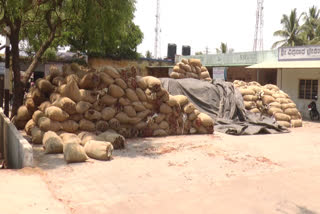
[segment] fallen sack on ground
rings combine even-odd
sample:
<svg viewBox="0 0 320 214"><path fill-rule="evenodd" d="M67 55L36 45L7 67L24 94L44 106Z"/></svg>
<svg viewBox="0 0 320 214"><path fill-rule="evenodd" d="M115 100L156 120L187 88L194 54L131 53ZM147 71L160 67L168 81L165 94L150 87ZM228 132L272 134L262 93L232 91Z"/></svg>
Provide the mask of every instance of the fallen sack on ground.
<svg viewBox="0 0 320 214"><path fill-rule="evenodd" d="M63 145L62 140L55 132L49 131L47 132L45 132L43 136L43 145L45 152L45 153L49 154L56 153L62 153L63 151Z"/></svg>
<svg viewBox="0 0 320 214"><path fill-rule="evenodd" d="M80 144L76 143L67 143L69 144L65 144L63 148L64 158L67 163L85 162L88 158L83 147Z"/></svg>
<svg viewBox="0 0 320 214"><path fill-rule="evenodd" d="M101 141L89 140L85 145L85 151L87 155L91 158L101 160L110 160L112 156L113 148L112 144L109 142L105 142Z"/></svg>

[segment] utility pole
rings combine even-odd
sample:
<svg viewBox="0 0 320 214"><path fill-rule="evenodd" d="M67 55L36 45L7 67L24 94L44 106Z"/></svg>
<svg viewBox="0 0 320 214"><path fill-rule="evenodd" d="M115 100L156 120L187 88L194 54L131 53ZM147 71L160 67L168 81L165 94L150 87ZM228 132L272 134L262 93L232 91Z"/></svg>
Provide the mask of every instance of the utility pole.
<svg viewBox="0 0 320 214"><path fill-rule="evenodd" d="M263 30L264 20L263 15L264 17L263 11L264 9L263 4L264 0L257 0L256 18L255 32L254 37L253 51L263 51Z"/></svg>
<svg viewBox="0 0 320 214"><path fill-rule="evenodd" d="M5 102L4 109L4 113L8 118L9 116L9 111L10 93L10 71L10 40L8 36L10 35L10 31L11 31L9 26L6 26L5 29L6 36L5 51L5 70L4 89L5 89L4 92Z"/></svg>
<svg viewBox="0 0 320 214"><path fill-rule="evenodd" d="M160 28L160 0L157 0L156 17L156 21L155 34L154 51L154 56L157 60L158 57L161 57L158 51L159 51L160 38L161 29Z"/></svg>

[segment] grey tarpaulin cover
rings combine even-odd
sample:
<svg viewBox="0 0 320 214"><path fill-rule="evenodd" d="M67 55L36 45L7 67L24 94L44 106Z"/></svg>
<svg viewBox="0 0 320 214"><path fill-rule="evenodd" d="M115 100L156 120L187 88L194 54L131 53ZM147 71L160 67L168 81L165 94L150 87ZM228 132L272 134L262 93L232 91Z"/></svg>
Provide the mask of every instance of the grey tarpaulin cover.
<svg viewBox="0 0 320 214"><path fill-rule="evenodd" d="M171 95L186 95L189 99L200 111L209 115L215 120L215 129L216 131L234 135L272 134L277 133L288 132L287 129L277 124L274 118L267 117L257 113L252 113L245 110L242 96L237 88L235 88L232 83L223 81L214 80L213 83L190 78L182 79L160 78L163 86Z"/></svg>

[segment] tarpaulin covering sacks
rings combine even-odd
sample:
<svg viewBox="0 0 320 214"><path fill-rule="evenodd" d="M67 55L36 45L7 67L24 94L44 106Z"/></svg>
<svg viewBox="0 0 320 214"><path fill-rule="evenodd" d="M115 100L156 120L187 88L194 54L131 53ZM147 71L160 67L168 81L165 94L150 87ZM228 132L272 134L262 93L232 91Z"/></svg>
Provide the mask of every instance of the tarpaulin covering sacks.
<svg viewBox="0 0 320 214"><path fill-rule="evenodd" d="M215 120L215 129L216 131L234 135L268 134L290 132L285 127L281 126L272 118L246 111L241 93L234 87L232 83L218 80L215 80L211 83L189 78L185 79L181 79L161 78L162 86L172 95L186 95L189 99L200 111L209 115Z"/></svg>

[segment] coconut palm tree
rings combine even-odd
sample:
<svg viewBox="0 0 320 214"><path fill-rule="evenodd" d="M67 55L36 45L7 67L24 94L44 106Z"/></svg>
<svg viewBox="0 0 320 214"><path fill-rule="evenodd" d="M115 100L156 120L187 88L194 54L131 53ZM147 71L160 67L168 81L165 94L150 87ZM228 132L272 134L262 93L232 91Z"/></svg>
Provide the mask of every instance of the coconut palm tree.
<svg viewBox="0 0 320 214"><path fill-rule="evenodd" d="M318 44L320 40L320 10L315 6L314 6L310 8L309 9L308 13L304 13L304 23L302 26L302 28L304 32L304 36L307 41L307 44Z"/></svg>
<svg viewBox="0 0 320 214"><path fill-rule="evenodd" d="M225 43L221 42L220 47L221 48L216 48L216 53L219 54L232 53L234 51L231 47L230 50L227 45L227 43Z"/></svg>
<svg viewBox="0 0 320 214"><path fill-rule="evenodd" d="M301 16L300 14L299 18L297 14L296 8L291 11L291 12L289 16L288 17L285 13L283 16L281 20L281 24L283 25L283 29L278 31L274 32L273 36L279 36L283 38L283 40L278 41L273 44L272 48L287 46L294 46L303 45L304 43L302 36L302 29L299 23Z"/></svg>

